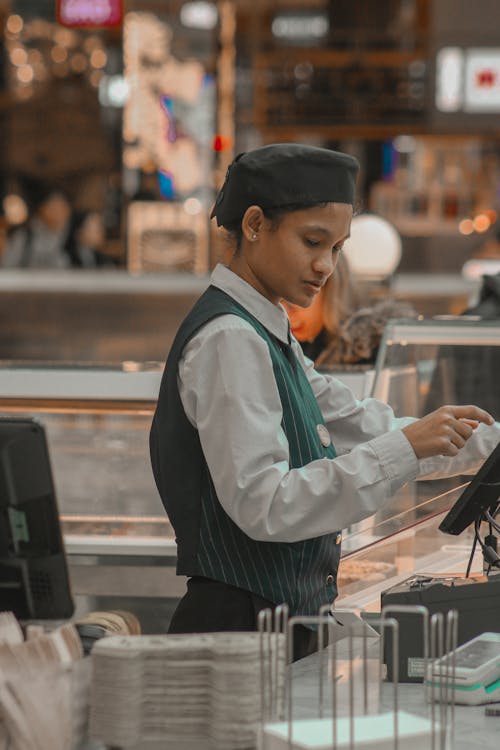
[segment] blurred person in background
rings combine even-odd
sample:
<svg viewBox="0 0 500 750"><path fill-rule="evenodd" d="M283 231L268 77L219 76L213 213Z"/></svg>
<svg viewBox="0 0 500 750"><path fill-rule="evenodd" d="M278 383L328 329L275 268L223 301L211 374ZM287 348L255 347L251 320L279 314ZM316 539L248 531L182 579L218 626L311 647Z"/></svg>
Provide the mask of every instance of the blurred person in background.
<svg viewBox="0 0 500 750"><path fill-rule="evenodd" d="M291 331L300 344L305 355L319 366L336 366L356 364L372 364L375 360L385 326L390 318L416 318L416 311L409 303L387 299L371 305L362 305L362 294L351 273L346 257L341 253L335 270L309 307L305 308L282 302L289 316Z"/></svg>
<svg viewBox="0 0 500 750"><path fill-rule="evenodd" d="M332 338L336 336L341 325L361 304L361 296L352 276L345 256L340 252L335 270L307 309L284 301L283 304L289 316L291 331L300 344L305 355L315 361L328 345Z"/></svg>
<svg viewBox="0 0 500 750"><path fill-rule="evenodd" d="M103 218L99 212L95 211L84 212L75 210L71 217L63 249L69 260L69 265L74 268L94 268L106 265L114 265L112 259L105 252L105 246L106 236Z"/></svg>
<svg viewBox="0 0 500 750"><path fill-rule="evenodd" d="M472 258L477 259L487 259L500 260L500 224L496 224L493 232L489 234L484 243L472 253Z"/></svg>
<svg viewBox="0 0 500 750"><path fill-rule="evenodd" d="M64 249L64 243L66 239L72 210L69 199L63 191L57 188L50 188L37 184L30 184L29 188L25 188L25 198L31 214L26 222L13 231L8 239L1 263L4 268L65 268L70 266L70 260Z"/></svg>

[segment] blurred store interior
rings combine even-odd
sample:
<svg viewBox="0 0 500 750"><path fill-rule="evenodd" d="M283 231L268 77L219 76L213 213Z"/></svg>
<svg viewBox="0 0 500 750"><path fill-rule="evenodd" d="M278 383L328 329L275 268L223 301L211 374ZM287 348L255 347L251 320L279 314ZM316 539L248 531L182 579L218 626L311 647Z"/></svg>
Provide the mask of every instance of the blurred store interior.
<svg viewBox="0 0 500 750"><path fill-rule="evenodd" d="M403 250L397 272L460 274L465 261L477 255L498 229L500 68L495 19L499 12L496 0L481 0L477 6L463 0L359 0L245 0L218 2L178 2L174 0L130 0L116 5L123 12L111 19L78 13L78 2L57 5L56 0L2 0L1 143L1 179L3 236L26 222L50 192L62 192L72 213L93 217L83 229L88 253L66 252L62 266L129 270L133 274L163 271L205 274L227 250L207 221L208 210L233 154L261 144L293 140L346 150L361 160L358 210L388 218L402 236ZM4 253L4 264L29 267L29 253L17 253L9 262ZM55 207L53 222L65 224L66 215Z"/></svg>
<svg viewBox="0 0 500 750"><path fill-rule="evenodd" d="M147 436L162 367L177 326L208 283L210 269L228 258L229 246L208 215L233 155L266 143L296 141L350 152L361 161L357 212L389 221L397 244L385 247L385 234L376 227L361 236L354 272L367 298L409 301L419 316L459 316L477 300L483 274L500 273L500 8L498 0L221 0L217 2L180 2L176 0L130 0L89 3L76 0L0 0L0 409L3 415L38 415L47 427L76 591L99 602L82 550L93 556L106 547L102 539L158 538L172 558L174 542L149 469ZM469 331L464 341L451 324L435 338L435 346L453 342L456 355L474 367L475 353L461 354L476 336ZM414 366L407 341L418 351L422 338L411 330L402 342L387 342L405 374ZM431 376L429 368L422 385L413 375L402 409L417 392L423 404ZM163 595L179 594L172 567L171 579L161 575ZM101 595L112 593L118 606L116 582L99 579ZM494 350L495 330L486 328L480 342ZM136 579L120 576L120 585L137 590ZM358 394L370 395L363 370ZM402 507L414 507L406 495Z"/></svg>

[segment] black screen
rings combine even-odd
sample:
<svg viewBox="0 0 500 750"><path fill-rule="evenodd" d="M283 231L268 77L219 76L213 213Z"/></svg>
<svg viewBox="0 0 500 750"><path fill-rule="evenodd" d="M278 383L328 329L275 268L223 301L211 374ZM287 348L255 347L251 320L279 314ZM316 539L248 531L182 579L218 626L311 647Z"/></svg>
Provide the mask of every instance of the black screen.
<svg viewBox="0 0 500 750"><path fill-rule="evenodd" d="M500 442L484 463L470 483L450 510L439 526L440 530L449 534L458 535L464 530L487 510L494 514L499 502L500 492Z"/></svg>
<svg viewBox="0 0 500 750"><path fill-rule="evenodd" d="M70 617L74 608L71 595L66 561L47 445L43 425L32 419L0 418L0 610L11 610L19 619L57 619Z"/></svg>

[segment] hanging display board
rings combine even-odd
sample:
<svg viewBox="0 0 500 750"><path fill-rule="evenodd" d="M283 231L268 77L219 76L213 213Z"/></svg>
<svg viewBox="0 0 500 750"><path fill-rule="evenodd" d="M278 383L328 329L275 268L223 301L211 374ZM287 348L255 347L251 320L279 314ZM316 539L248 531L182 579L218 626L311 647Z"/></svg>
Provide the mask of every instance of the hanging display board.
<svg viewBox="0 0 500 750"><path fill-rule="evenodd" d="M57 20L61 25L69 27L111 27L118 26L122 23L123 17L123 0L57 0Z"/></svg>

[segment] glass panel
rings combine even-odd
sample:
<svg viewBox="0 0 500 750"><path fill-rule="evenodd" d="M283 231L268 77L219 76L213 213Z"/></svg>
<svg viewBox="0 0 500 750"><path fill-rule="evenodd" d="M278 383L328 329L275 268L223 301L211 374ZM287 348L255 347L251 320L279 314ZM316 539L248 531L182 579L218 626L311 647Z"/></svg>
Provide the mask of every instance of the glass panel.
<svg viewBox="0 0 500 750"><path fill-rule="evenodd" d="M152 415L152 407L139 413L129 413L77 410L22 412L16 410L16 416L36 416L45 427L64 533L75 535L150 536L173 537L173 533L157 491L150 466L148 438Z"/></svg>
<svg viewBox="0 0 500 750"><path fill-rule="evenodd" d="M458 488L417 508L417 515L421 518L413 523L402 514L399 518L394 518L386 525L379 525L380 541L364 543L359 534L357 550L351 553L347 550L340 564L338 579L339 597L335 606L348 608L353 607L373 611L380 610L380 596L382 592L415 574L439 577L457 575L464 578L473 541L473 534L470 528L458 537L443 534L438 528L444 513L434 514L438 508L448 508L458 497L462 488ZM480 551L476 550L471 573L475 575L482 572L482 559ZM391 534L390 527L401 526L401 531Z"/></svg>
<svg viewBox="0 0 500 750"><path fill-rule="evenodd" d="M475 403L489 410L496 419L500 420L500 390L498 386L498 371L500 367L500 322L460 319L451 320L393 321L387 325L377 360L372 395L390 404L398 416L421 416L446 403ZM454 572L464 575L472 543L471 528L458 537L441 534L438 527L442 516L457 500L470 478L462 476L441 480L410 482L397 493L377 514L350 528L344 535L343 554L339 575L339 606L355 606L378 607L380 592L415 572L430 573ZM477 554L475 560L476 570L481 567L481 555Z"/></svg>
<svg viewBox="0 0 500 750"><path fill-rule="evenodd" d="M377 360L373 395L391 404L398 416L421 416L446 403L463 404L476 403L491 412L496 419L500 419L500 390L498 386L498 373L500 369L500 321L481 321L459 318L451 320L393 321L387 325Z"/></svg>

